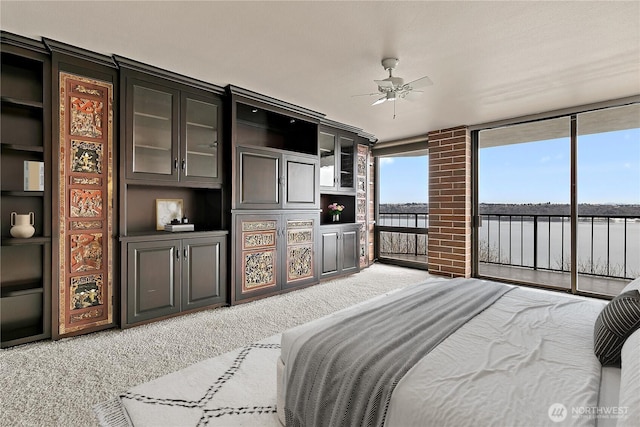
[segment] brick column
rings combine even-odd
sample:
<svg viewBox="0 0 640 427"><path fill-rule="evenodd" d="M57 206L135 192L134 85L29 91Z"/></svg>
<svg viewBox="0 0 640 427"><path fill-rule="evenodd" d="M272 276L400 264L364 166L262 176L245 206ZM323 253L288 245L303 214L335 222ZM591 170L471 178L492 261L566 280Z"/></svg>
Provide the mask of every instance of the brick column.
<svg viewBox="0 0 640 427"><path fill-rule="evenodd" d="M471 277L471 254L471 141L469 129L462 127L433 131L428 134L429 160L429 223L428 246L428 273L450 277Z"/></svg>

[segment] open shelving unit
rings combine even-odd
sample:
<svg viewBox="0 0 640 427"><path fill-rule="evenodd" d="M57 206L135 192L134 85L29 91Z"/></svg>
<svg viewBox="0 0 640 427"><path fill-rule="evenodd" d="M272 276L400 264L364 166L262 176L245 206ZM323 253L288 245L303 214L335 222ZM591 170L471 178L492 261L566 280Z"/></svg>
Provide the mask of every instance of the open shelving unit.
<svg viewBox="0 0 640 427"><path fill-rule="evenodd" d="M50 120L51 115L50 86L47 79L51 74L49 58L46 50L42 44L35 42L27 42L2 32L0 110L2 125L0 136L0 241L2 253L2 263L0 267L0 335L2 348L51 337L51 190L49 186L51 145ZM40 191L25 191L23 177L25 161L45 162L45 188ZM20 214L34 212L36 234L30 238L15 238L10 235L12 211Z"/></svg>

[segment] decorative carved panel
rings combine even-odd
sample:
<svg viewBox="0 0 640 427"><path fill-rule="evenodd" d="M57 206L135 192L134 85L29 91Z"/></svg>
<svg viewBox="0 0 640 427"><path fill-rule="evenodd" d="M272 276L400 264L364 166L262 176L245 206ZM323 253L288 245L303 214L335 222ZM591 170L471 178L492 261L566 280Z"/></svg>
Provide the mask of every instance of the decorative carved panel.
<svg viewBox="0 0 640 427"><path fill-rule="evenodd" d="M242 270L243 274L242 289L243 293L249 291L275 286L277 281L277 274L276 261L277 259L275 247L274 249L266 249L261 251L251 252L243 252L243 263Z"/></svg>
<svg viewBox="0 0 640 427"><path fill-rule="evenodd" d="M266 288L276 286L277 282L277 261L276 242L277 221L265 220L267 221L242 221L241 227L242 231L242 292L244 293Z"/></svg>
<svg viewBox="0 0 640 427"><path fill-rule="evenodd" d="M61 235L59 247L59 315L58 330L60 335L113 323L112 291L113 227L113 84L66 73L60 73L60 139L60 144L57 150L59 179L58 194L59 227Z"/></svg>
<svg viewBox="0 0 640 427"><path fill-rule="evenodd" d="M298 280L306 279L314 276L313 249L314 238L313 231L314 220L287 220L287 273L286 282L292 282Z"/></svg>
<svg viewBox="0 0 640 427"><path fill-rule="evenodd" d="M360 225L360 235L359 250L360 258L359 262L361 268L367 267L369 258L367 251L369 246L368 243L369 235L365 231L368 220L368 211L367 207L368 203L367 193L368 177L368 170L369 148L364 145L358 144L357 157L357 181L356 204L356 220Z"/></svg>

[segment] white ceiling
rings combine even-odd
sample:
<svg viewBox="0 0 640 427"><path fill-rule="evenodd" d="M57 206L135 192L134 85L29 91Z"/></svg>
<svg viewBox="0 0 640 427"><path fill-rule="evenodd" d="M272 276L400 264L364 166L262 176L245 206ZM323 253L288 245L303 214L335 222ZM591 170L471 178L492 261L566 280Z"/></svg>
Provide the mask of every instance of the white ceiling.
<svg viewBox="0 0 640 427"><path fill-rule="evenodd" d="M551 2L466 2L316 1L312 2L180 1L88 1L0 1L0 23L3 30L37 39L44 37L104 54L116 54L225 87L229 83L324 113L330 119L358 127L384 141L423 135L429 131L460 125L471 125L640 94L640 1ZM395 74L409 81L428 75L435 84L425 89L418 102L398 101L394 120L392 102L369 106L377 97L351 97L377 91L373 80L388 76L380 64L383 57L396 57L401 60Z"/></svg>

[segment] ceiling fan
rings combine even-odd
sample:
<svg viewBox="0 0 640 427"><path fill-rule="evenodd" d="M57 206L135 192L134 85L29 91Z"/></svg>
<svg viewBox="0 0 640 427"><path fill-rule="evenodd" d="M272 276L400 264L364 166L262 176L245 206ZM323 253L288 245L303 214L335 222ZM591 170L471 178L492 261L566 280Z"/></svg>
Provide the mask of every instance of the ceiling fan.
<svg viewBox="0 0 640 427"><path fill-rule="evenodd" d="M377 96L379 97L372 105L382 104L386 101L394 101L394 119L395 117L395 101L398 99L410 99L411 95L423 92L420 90L416 90L433 84L429 77L425 76L404 84L404 78L393 76L393 71L400 60L396 58L386 58L381 61L382 66L390 73L388 78L381 80L373 80L378 86L378 92L356 96Z"/></svg>

